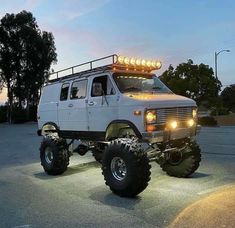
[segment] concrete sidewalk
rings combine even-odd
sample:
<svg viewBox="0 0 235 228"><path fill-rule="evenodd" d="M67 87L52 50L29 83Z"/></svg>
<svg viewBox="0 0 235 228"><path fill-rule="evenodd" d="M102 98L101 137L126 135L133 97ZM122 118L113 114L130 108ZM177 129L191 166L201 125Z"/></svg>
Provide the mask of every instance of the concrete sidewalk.
<svg viewBox="0 0 235 228"><path fill-rule="evenodd" d="M220 190L211 194L205 198L196 202L185 209L177 216L173 222L169 227L171 228L180 227L180 228L187 227L192 227L196 228L203 227L211 228L218 227L235 227L235 185L227 187Z"/></svg>

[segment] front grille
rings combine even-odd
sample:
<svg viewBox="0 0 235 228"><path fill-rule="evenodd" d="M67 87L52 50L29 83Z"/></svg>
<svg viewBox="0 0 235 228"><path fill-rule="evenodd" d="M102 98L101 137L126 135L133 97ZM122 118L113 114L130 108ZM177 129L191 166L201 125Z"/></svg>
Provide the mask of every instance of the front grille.
<svg viewBox="0 0 235 228"><path fill-rule="evenodd" d="M177 107L175 108L169 108L157 109L157 123L160 124L164 124L168 121L171 120L182 121L186 121L190 118L192 118L192 107Z"/></svg>

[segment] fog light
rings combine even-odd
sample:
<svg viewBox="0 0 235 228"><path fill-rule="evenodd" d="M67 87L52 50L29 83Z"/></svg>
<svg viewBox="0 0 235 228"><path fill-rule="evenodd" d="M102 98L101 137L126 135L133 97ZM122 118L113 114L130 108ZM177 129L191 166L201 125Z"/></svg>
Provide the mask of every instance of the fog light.
<svg viewBox="0 0 235 228"><path fill-rule="evenodd" d="M131 65L135 65L136 63L136 59L135 58L131 58L130 61L130 63Z"/></svg>
<svg viewBox="0 0 235 228"><path fill-rule="evenodd" d="M193 119L194 118L198 117L197 116L197 109L193 109L192 112Z"/></svg>
<svg viewBox="0 0 235 228"><path fill-rule="evenodd" d="M142 65L141 64L141 59L136 59L135 64L138 66Z"/></svg>
<svg viewBox="0 0 235 228"><path fill-rule="evenodd" d="M160 61L157 61L156 63L157 69L160 69L162 65Z"/></svg>
<svg viewBox="0 0 235 228"><path fill-rule="evenodd" d="M131 60L127 57L124 58L124 63L127 65L129 65L130 61Z"/></svg>
<svg viewBox="0 0 235 228"><path fill-rule="evenodd" d="M118 56L118 62L121 64L125 63L124 62L124 57L122 56Z"/></svg>
<svg viewBox="0 0 235 228"><path fill-rule="evenodd" d="M187 121L188 126L191 127L193 126L195 122L193 121L195 120L191 119Z"/></svg>
<svg viewBox="0 0 235 228"><path fill-rule="evenodd" d="M177 121L172 121L170 124L170 125L172 129L176 129L178 125Z"/></svg>

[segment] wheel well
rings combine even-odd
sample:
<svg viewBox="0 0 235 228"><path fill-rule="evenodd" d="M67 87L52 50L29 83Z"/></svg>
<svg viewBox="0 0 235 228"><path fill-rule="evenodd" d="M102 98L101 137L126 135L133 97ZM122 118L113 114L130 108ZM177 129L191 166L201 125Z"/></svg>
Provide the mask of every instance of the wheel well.
<svg viewBox="0 0 235 228"><path fill-rule="evenodd" d="M106 130L106 135L105 139L108 141L112 139L126 137L127 135L131 136L135 136L136 137L141 138L141 135L139 131L135 125L129 121L121 120L117 120L110 123Z"/></svg>
<svg viewBox="0 0 235 228"><path fill-rule="evenodd" d="M54 123L48 123L44 124L41 131L41 135L44 136L49 134L50 133L58 133L59 131L59 130L56 124Z"/></svg>

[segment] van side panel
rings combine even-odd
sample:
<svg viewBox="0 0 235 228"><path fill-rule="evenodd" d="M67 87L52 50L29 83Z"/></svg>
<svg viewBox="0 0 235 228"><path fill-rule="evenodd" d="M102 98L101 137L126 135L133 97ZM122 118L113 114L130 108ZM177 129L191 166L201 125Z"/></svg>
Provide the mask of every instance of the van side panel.
<svg viewBox="0 0 235 228"><path fill-rule="evenodd" d="M38 125L39 129L42 129L42 127L45 123L50 122L55 123L58 127L58 104L61 88L61 83L56 83L58 84L48 85L43 88L38 108L38 117L39 115Z"/></svg>

